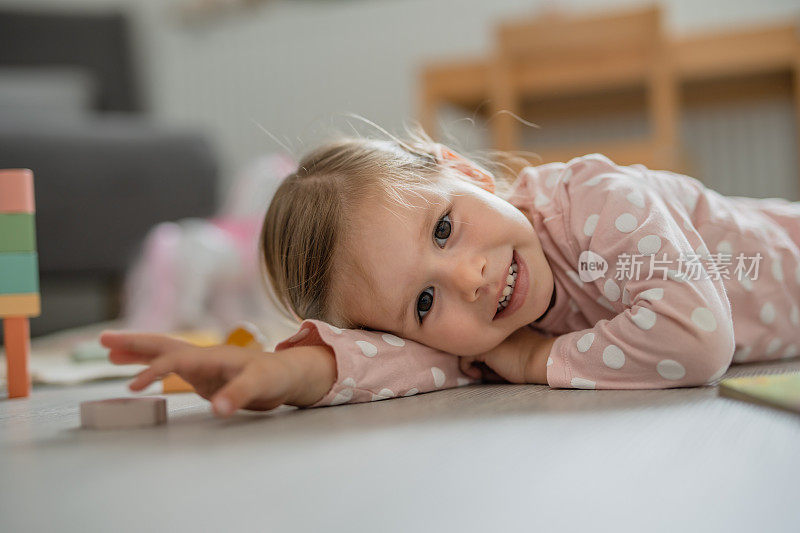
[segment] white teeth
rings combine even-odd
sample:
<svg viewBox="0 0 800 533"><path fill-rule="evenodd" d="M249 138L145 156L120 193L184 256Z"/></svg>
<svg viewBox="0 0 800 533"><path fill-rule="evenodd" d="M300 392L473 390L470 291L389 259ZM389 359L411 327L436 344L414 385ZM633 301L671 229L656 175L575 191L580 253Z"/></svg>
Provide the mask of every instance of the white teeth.
<svg viewBox="0 0 800 533"><path fill-rule="evenodd" d="M498 312L506 307L510 301L514 288L517 276L517 264L513 263L509 269L509 274L506 279L507 284L502 293L503 296L499 299L497 310Z"/></svg>

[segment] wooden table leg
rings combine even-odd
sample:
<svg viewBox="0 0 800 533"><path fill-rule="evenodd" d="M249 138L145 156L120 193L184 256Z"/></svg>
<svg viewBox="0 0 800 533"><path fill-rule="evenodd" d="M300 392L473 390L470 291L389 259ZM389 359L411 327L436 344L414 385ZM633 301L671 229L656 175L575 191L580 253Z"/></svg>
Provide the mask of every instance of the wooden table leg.
<svg viewBox="0 0 800 533"><path fill-rule="evenodd" d="M6 355L8 398L27 397L30 393L30 380L28 363L30 350L29 321L27 317L7 317L3 319L5 351Z"/></svg>

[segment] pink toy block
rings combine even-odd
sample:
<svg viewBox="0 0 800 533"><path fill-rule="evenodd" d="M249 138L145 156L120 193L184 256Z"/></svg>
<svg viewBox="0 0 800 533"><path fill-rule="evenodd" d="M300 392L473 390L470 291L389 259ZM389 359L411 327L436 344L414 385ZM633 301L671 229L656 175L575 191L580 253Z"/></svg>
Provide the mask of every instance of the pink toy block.
<svg viewBox="0 0 800 533"><path fill-rule="evenodd" d="M33 177L31 170L27 169L10 169L6 170L0 170L0 212L5 213L34 213L34 200Z"/></svg>
<svg viewBox="0 0 800 533"><path fill-rule="evenodd" d="M95 401L81 402L80 409L81 426L85 428L104 429L115 429L159 425L167 422L166 399L157 397L135 397L133 398L119 398Z"/></svg>

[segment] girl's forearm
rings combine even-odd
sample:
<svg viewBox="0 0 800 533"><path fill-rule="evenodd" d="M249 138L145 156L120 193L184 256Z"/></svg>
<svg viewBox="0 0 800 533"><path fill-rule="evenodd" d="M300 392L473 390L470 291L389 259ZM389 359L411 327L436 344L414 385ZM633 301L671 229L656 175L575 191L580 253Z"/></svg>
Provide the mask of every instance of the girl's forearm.
<svg viewBox="0 0 800 533"><path fill-rule="evenodd" d="M528 358L525 368L525 377L527 383L538 384L548 384L547 377L547 362L554 344L558 337L546 338L539 342L533 343Z"/></svg>
<svg viewBox="0 0 800 533"><path fill-rule="evenodd" d="M277 352L276 356L282 357L294 370L293 387L286 404L305 408L318 402L329 392L335 381L337 376L336 362L333 350L328 345L314 345L288 348Z"/></svg>

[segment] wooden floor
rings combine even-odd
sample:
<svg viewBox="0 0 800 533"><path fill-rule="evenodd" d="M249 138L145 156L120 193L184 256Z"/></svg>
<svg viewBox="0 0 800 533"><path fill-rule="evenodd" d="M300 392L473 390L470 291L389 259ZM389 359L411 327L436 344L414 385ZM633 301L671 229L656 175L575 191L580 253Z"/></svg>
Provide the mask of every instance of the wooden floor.
<svg viewBox="0 0 800 533"><path fill-rule="evenodd" d="M718 397L716 387L646 391L551 390L544 386L482 385L366 404L302 410L286 408L267 414L242 413L227 422L212 418L206 402L191 394L168 396L169 422L163 427L134 430L100 431L78 429L78 405L80 401L128 395L124 380L73 387L38 387L29 399L0 401L0 531L377 531L726 531L798 531L800 527L800 415ZM800 359L781 363L734 366L728 376L800 369Z"/></svg>

